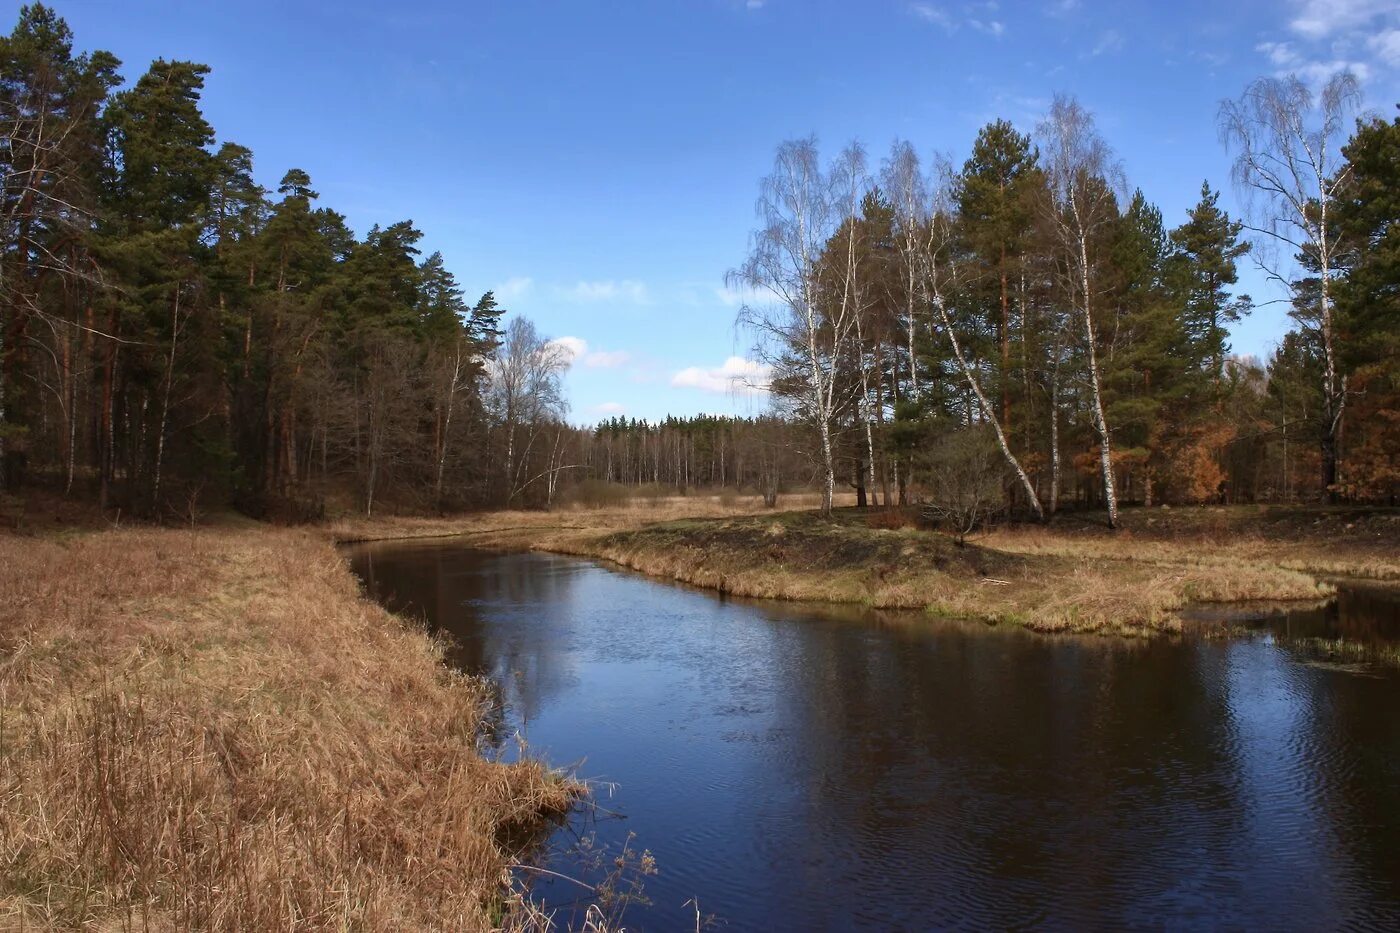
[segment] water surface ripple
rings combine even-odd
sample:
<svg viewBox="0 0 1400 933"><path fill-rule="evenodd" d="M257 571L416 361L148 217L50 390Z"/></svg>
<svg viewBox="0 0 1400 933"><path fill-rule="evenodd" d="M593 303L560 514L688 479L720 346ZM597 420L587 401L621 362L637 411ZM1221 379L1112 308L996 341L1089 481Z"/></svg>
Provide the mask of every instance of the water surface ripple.
<svg viewBox="0 0 1400 933"><path fill-rule="evenodd" d="M617 846L630 830L655 854L661 871L645 883L651 904L629 909L629 929L693 929L693 899L725 929L1204 927L1289 929L1400 928L1400 680L1393 668L1356 671L1311 662L1273 628L1239 639L1118 640L1039 637L1015 630L834 609L727 600L575 560L535 554L490 554L442 543L358 548L352 562L373 592L393 609L419 614L456 637L452 663L499 683L508 727L554 764L582 761L581 775L618 785L599 802L623 818L589 821L600 841ZM568 885L544 884L539 896L562 906L577 895Z"/></svg>

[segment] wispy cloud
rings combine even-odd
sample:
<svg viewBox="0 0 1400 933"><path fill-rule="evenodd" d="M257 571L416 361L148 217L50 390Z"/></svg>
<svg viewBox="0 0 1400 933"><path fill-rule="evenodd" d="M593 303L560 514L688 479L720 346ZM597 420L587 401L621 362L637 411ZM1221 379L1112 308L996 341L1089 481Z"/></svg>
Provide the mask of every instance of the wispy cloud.
<svg viewBox="0 0 1400 933"><path fill-rule="evenodd" d="M714 289L713 294L725 307L737 308L753 300L753 293L741 288L734 288L727 286L722 286Z"/></svg>
<svg viewBox="0 0 1400 933"><path fill-rule="evenodd" d="M1291 11L1284 24L1286 35L1258 43L1255 49L1266 57L1278 75L1293 74L1312 84L1320 84L1339 71L1351 70L1363 84L1380 73L1400 68L1400 4L1392 0L1290 0Z"/></svg>
<svg viewBox="0 0 1400 933"><path fill-rule="evenodd" d="M908 10L910 14L926 23L936 26L950 35L964 26L999 39L1005 33L1005 23L990 16L999 9L996 0L961 5L955 13L945 5L921 1L908 3Z"/></svg>
<svg viewBox="0 0 1400 933"><path fill-rule="evenodd" d="M1098 40L1091 53L1095 57L1106 54L1117 53L1123 49L1125 42L1123 35L1117 29L1107 29L1100 33Z"/></svg>
<svg viewBox="0 0 1400 933"><path fill-rule="evenodd" d="M1367 45L1372 53L1389 67L1400 69L1400 28L1390 28L1371 36L1367 41Z"/></svg>
<svg viewBox="0 0 1400 933"><path fill-rule="evenodd" d="M618 281L613 280L579 281L570 286L562 286L555 289L556 295L563 299L580 303L599 303L606 302L644 305L650 303L650 293L645 283L636 280L627 279Z"/></svg>
<svg viewBox="0 0 1400 933"><path fill-rule="evenodd" d="M1053 17L1062 17L1067 16L1077 10L1080 6L1080 0L1054 0L1045 9L1046 14Z"/></svg>
<svg viewBox="0 0 1400 933"><path fill-rule="evenodd" d="M626 351L620 350L612 351L598 350L586 354L583 358L583 364L590 368L617 368L627 364L631 359L631 355Z"/></svg>
<svg viewBox="0 0 1400 933"><path fill-rule="evenodd" d="M532 277L512 277L494 288L495 298L502 302L512 302L520 299L532 291L534 284Z"/></svg>
<svg viewBox="0 0 1400 933"><path fill-rule="evenodd" d="M1397 7L1394 0L1302 0L1295 3L1296 13L1289 23L1290 30L1299 36L1314 40L1347 33L1370 26L1377 17L1397 15Z"/></svg>
<svg viewBox="0 0 1400 933"><path fill-rule="evenodd" d="M1294 43L1268 41L1257 45L1256 50L1266 56L1278 76L1295 75L1304 81L1313 84L1321 84L1333 75L1344 70L1351 70L1361 82L1368 80L1371 74L1371 66L1366 62L1358 59L1336 58L1311 58L1303 54Z"/></svg>
<svg viewBox="0 0 1400 933"><path fill-rule="evenodd" d="M956 23L952 16L943 8L934 4L925 2L917 2L909 4L909 11L918 18L926 22L940 27L951 34L956 28Z"/></svg>
<svg viewBox="0 0 1400 933"><path fill-rule="evenodd" d="M771 381L771 369L768 365L736 356L730 356L721 366L713 368L689 367L676 372L671 378L671 386L681 388L692 388L719 394L756 395L766 392Z"/></svg>
<svg viewBox="0 0 1400 933"><path fill-rule="evenodd" d="M599 369L616 368L626 365L632 358L629 352L621 350L590 350L589 343L583 338L575 336L563 336L551 339L550 343L561 348L568 358L570 365L579 363L588 368Z"/></svg>

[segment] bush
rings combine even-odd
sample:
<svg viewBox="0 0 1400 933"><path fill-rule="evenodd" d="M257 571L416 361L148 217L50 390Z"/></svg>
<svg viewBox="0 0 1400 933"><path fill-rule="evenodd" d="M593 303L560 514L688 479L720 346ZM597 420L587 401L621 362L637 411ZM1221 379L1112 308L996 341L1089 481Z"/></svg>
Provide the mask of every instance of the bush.
<svg viewBox="0 0 1400 933"><path fill-rule="evenodd" d="M928 470L929 500L925 507L927 514L950 529L960 545L978 525L985 523L1002 504L1008 468L990 427L974 427L954 431L941 439L928 459Z"/></svg>
<svg viewBox="0 0 1400 933"><path fill-rule="evenodd" d="M568 490L560 499L565 504L590 509L598 509L625 506L630 498L628 488L621 485L591 478L583 480Z"/></svg>
<svg viewBox="0 0 1400 933"><path fill-rule="evenodd" d="M650 507L657 507L663 504L673 493L673 488L659 483L647 483L636 487L632 494L634 499L642 501Z"/></svg>

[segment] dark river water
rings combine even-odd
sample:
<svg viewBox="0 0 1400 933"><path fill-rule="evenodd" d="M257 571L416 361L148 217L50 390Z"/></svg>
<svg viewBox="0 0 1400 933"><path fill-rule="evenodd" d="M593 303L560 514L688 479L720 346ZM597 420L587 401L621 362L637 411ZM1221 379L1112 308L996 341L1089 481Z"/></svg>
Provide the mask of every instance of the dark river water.
<svg viewBox="0 0 1400 933"><path fill-rule="evenodd" d="M1400 635L1395 599L1352 593L1338 605L1281 616L1239 637L1140 640L1036 636L1019 630L806 606L730 600L585 562L537 554L488 554L453 544L396 544L353 549L352 562L372 593L394 610L419 615L456 637L452 663L495 680L503 700L503 735L524 737L531 753L597 782L598 810L555 832L549 869L597 881L597 873L568 849L582 835L615 854L629 833L656 857L659 873L644 880L649 905L632 904L624 917L628 929L695 929L695 902L719 929L1119 928L1400 929L1400 675L1395 668L1320 657L1312 640L1341 634L1383 640ZM578 886L544 877L534 890L564 924L577 919Z"/></svg>

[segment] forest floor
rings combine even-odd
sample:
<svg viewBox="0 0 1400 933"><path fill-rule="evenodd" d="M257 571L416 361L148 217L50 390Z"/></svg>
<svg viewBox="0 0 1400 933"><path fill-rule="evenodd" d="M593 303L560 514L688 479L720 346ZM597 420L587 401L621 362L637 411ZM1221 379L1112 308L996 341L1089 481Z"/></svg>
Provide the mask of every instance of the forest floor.
<svg viewBox="0 0 1400 933"><path fill-rule="evenodd" d="M537 833L571 805L581 789L535 762L502 764L479 743L493 703L487 684L449 671L434 640L366 599L329 536L320 529L290 530L234 522L195 530L139 528L0 536L0 928L240 929L483 929L529 922L530 910L509 887L509 867Z"/></svg>
<svg viewBox="0 0 1400 933"><path fill-rule="evenodd" d="M455 534L478 546L503 549L536 549L603 559L647 574L742 596L861 604L877 608L908 609L1026 627L1034 630L1131 634L1179 631L1182 609L1191 604L1321 600L1333 594L1332 579L1346 577L1400 583L1400 510L1242 506L1123 510L1122 528L1110 532L1099 513L1063 513L1048 525L1006 525L975 537L962 547L946 534L918 528L907 514L839 507L828 520L811 510L770 512L697 497L650 508L496 513L452 519L346 521L330 526L340 540Z"/></svg>

